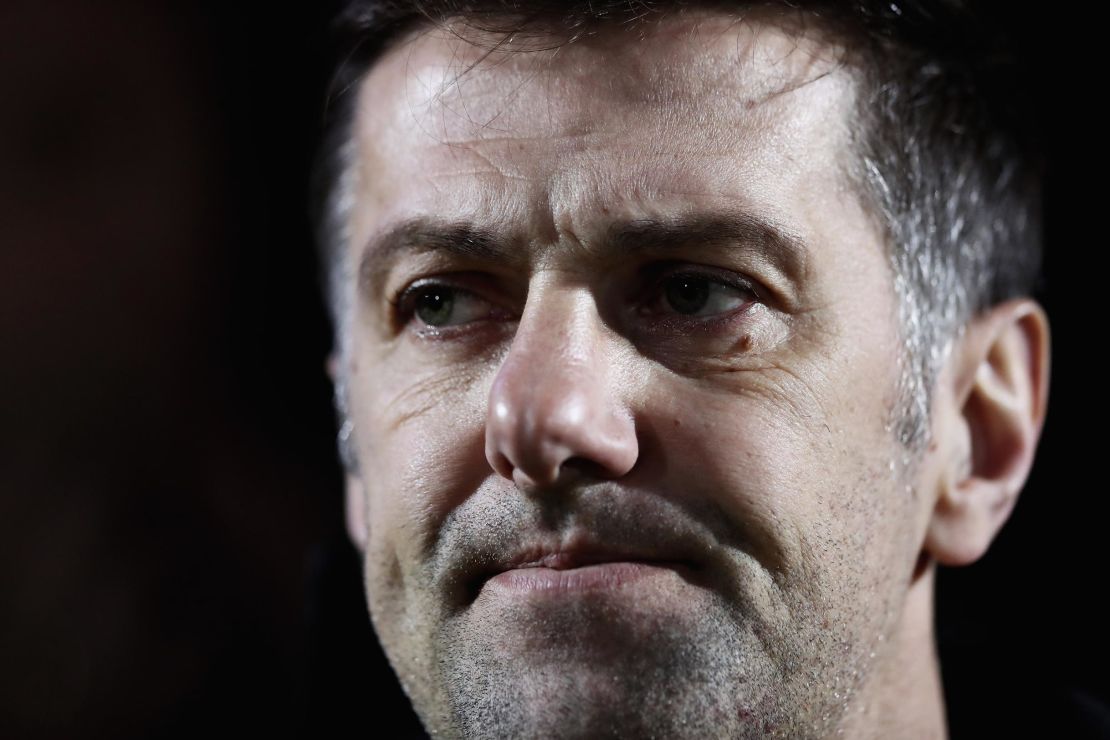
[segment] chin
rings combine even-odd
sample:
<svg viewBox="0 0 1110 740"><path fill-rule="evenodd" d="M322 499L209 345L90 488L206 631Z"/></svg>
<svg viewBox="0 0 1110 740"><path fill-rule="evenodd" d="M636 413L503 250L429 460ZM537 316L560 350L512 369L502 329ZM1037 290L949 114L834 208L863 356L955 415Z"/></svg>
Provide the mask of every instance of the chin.
<svg viewBox="0 0 1110 740"><path fill-rule="evenodd" d="M772 729L788 725L773 703L783 695L781 677L748 624L735 622L726 611L708 603L677 613L646 601L633 608L624 603L593 599L568 607L515 611L473 611L445 625L436 660L440 668L449 719L446 727L429 728L450 737L558 738L563 737L761 737Z"/></svg>

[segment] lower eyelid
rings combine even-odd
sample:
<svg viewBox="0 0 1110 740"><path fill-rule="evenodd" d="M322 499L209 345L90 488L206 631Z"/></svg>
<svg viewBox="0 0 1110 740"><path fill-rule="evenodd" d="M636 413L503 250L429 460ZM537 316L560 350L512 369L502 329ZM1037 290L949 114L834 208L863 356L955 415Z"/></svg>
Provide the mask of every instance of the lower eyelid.
<svg viewBox="0 0 1110 740"><path fill-rule="evenodd" d="M646 329L647 333L666 332L695 332L694 336L699 332L731 331L734 324L745 321L748 314L756 304L750 301L737 308L703 316L687 315L672 312L664 315L655 315L649 314Z"/></svg>

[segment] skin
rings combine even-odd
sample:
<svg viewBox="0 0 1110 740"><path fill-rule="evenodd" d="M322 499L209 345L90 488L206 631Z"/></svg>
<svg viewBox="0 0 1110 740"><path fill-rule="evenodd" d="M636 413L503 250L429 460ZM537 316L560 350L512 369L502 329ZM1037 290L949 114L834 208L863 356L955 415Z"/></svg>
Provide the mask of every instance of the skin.
<svg viewBox="0 0 1110 740"><path fill-rule="evenodd" d="M982 553L1007 516L1030 467L1047 400L1048 321L1036 303L1016 300L977 318L952 347L934 395L932 446L909 466L892 433L900 341L894 292L881 231L845 176L855 77L829 41L769 17L686 15L631 31L612 28L554 51L489 52L440 29L416 33L381 58L362 83L356 116L350 336L331 370L346 381L359 471L348 476L348 526L364 554L369 613L390 661L428 730L441 736L522 737L640 736L941 737L945 731L931 626L933 565L969 563ZM596 578L539 589L527 578L545 565ZM776 229L785 245L775 249L759 230L718 228L723 217ZM650 239L631 227L668 223L691 238ZM607 564L588 568L572 553L608 547ZM480 245L466 253L442 248L436 226L457 231L445 241Z"/></svg>

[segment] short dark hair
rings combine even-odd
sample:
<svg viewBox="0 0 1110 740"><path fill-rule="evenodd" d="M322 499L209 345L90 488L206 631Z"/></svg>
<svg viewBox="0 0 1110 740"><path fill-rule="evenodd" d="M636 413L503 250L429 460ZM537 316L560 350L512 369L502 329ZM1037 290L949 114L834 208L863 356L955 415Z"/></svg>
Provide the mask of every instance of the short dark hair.
<svg viewBox="0 0 1110 740"><path fill-rule="evenodd" d="M756 7L776 9L812 21L847 47L861 87L852 133L855 158L849 177L885 232L899 305L903 344L900 397L889 424L912 460L929 442L929 412L933 385L952 341L974 315L1008 299L1032 294L1039 286L1042 249L1040 136L1029 90L1022 88L1021 61L1004 23L981 4L956 0L726 2L721 0L592 0L586 3L551 0L353 0L334 24L341 56L328 98L326 129L314 179L316 224L332 316L341 353L345 345L345 223L351 196L344 185L353 153L351 125L358 82L389 45L417 27L456 22L481 33L568 43L609 26L633 26L693 8L735 13ZM337 386L337 402L344 413L345 397L341 381Z"/></svg>

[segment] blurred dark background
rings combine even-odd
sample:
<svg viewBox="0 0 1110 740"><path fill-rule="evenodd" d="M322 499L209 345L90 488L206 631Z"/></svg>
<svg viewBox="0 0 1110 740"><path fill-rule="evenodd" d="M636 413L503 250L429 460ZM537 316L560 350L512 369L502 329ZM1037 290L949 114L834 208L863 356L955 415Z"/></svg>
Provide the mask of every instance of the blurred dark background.
<svg viewBox="0 0 1110 740"><path fill-rule="evenodd" d="M330 391L323 369L330 338L317 283L308 212L307 184L330 66L326 29L337 2L263 4L7 0L0 9L0 590L0 738L194 738L215 730L271 737L328 737L352 726L369 735L415 736L418 727L373 637L363 602L358 562L343 536L340 471L335 461ZM1107 716L1103 522L1109 509L1097 467L1106 407L1099 390L1100 280L1096 191L1078 184L1100 136L1068 84L1088 62L1059 37L1062 24L1029 12L1002 14L1029 54L1028 93L1039 97L1048 152L1046 285L1040 296L1053 320L1054 356L1050 410L1039 459L1011 522L982 563L941 576L939 634L955 737L973 737L1003 728L1095 737Z"/></svg>

